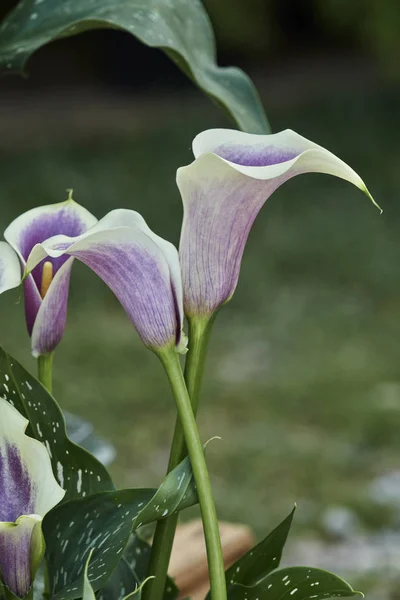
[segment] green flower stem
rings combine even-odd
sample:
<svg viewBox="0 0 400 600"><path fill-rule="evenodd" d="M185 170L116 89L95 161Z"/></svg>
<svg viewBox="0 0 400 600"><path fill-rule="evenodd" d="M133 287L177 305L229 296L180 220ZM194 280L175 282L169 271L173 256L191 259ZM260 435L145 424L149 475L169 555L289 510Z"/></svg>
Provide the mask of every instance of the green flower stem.
<svg viewBox="0 0 400 600"><path fill-rule="evenodd" d="M38 358L38 379L47 390L52 395L53 383L53 367L54 351L47 354L41 355ZM49 597L49 580L47 564L46 559L44 562L44 571L45 575L44 580L44 585L45 597ZM33 594L31 598L28 596L26 600L33 600Z"/></svg>
<svg viewBox="0 0 400 600"><path fill-rule="evenodd" d="M154 577L144 588L142 592L142 600L162 600L164 593L172 548L179 516L177 512L166 519L158 521L153 539L147 575ZM185 379L194 415L196 415L208 344L214 319L191 318L189 322L189 349L185 365ZM186 456L187 451L182 427L178 416L176 423L169 459L168 472L175 468Z"/></svg>
<svg viewBox="0 0 400 600"><path fill-rule="evenodd" d="M193 413L196 415L198 407L200 390L203 378L204 370L209 338L211 333L214 318L208 319L193 318L189 320L189 329L188 333L189 345L189 349L185 365L184 376L187 389L189 395ZM171 447L168 472L175 468L185 457L187 452L183 430L178 416L176 423L173 440Z"/></svg>
<svg viewBox="0 0 400 600"><path fill-rule="evenodd" d="M200 439L194 415L179 360L174 348L169 348L168 350L160 351L159 355L168 376L175 399L179 417L182 427L196 485L203 525L207 551L211 596L212 600L226 600L227 595L225 575L218 521L208 472L203 449Z"/></svg>
<svg viewBox="0 0 400 600"><path fill-rule="evenodd" d="M38 357L38 379L47 390L52 393L53 384L52 371L53 364L54 352L50 352L52 353L45 354Z"/></svg>

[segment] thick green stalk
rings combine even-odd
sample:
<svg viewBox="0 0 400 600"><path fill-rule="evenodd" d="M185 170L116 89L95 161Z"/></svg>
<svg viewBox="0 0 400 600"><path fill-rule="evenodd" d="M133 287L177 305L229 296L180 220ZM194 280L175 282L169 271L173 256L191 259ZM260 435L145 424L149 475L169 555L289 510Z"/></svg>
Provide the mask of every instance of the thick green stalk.
<svg viewBox="0 0 400 600"><path fill-rule="evenodd" d="M172 547L179 516L178 514L174 514L166 519L158 521L153 539L147 575L154 577L144 588L142 592L142 600L162 600L165 588ZM185 379L194 415L196 416L209 338L212 329L213 319L204 319L194 318L189 320L188 336L189 340L189 351L187 355L185 366ZM177 466L185 457L187 453L182 427L178 416L176 422L168 466L168 473Z"/></svg>
<svg viewBox="0 0 400 600"><path fill-rule="evenodd" d="M178 355L173 347L158 353L167 373L176 403L179 417L190 459L194 478L196 484L206 544L210 582L211 596L212 600L226 600L226 584L224 566L218 521L207 466L190 399L181 368Z"/></svg>
<svg viewBox="0 0 400 600"><path fill-rule="evenodd" d="M189 349L185 364L184 377L194 415L196 416L198 407L200 390L203 378L206 356L208 347L208 343L211 332L214 319L191 318L189 321L188 337L189 341ZM171 447L168 472L177 466L185 457L187 453L183 431L179 417L178 416L175 426L174 435Z"/></svg>
<svg viewBox="0 0 400 600"><path fill-rule="evenodd" d="M52 395L53 383L53 367L54 351L43 355L38 356L38 379L47 390ZM44 560L44 585L45 597L49 596L49 580L47 562L48 561ZM26 600L33 600L33 591L32 590L32 595L28 595Z"/></svg>
<svg viewBox="0 0 400 600"><path fill-rule="evenodd" d="M52 394L53 383L52 370L53 364L54 352L50 352L52 353L45 354L38 357L38 379L47 390Z"/></svg>

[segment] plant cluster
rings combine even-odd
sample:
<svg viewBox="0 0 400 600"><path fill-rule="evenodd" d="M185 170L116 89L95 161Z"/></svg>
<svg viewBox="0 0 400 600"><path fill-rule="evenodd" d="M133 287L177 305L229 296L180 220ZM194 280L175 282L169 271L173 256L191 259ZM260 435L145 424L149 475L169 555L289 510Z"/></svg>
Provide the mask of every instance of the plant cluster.
<svg viewBox="0 0 400 600"><path fill-rule="evenodd" d="M218 523L203 444L195 421L211 329L219 310L232 299L239 277L242 257L252 224L265 202L279 186L299 174L315 172L333 175L353 183L375 203L361 178L348 165L326 149L290 130L275 134L249 133L227 129L210 129L199 134L193 141L194 162L177 170L177 185L184 205L179 250L151 230L141 215L129 208L115 210L99 219L73 200L71 191L65 202L34 208L17 217L7 228L0 246L0 294L22 285L25 299L25 315L33 355L38 361L38 380L2 349L0 355L0 595L9 600L28 598L56 600L92 599L123 600L136 592L146 600L174 599L180 594L167 572L179 512L199 503L206 542L212 600L275 600L285 597L301 600L358 594L336 575L308 567L278 568L294 510L272 533L225 572ZM166 477L158 489L117 489L106 469L96 458L67 438L63 415L52 393L53 356L65 330L71 270L76 260L85 264L111 288L146 347L153 351L164 367L177 408L177 419ZM50 4L49 0L23 1L0 28L0 65L22 64L18 55L28 55L44 41L97 25L103 18L122 23L128 6L134 10L136 34L153 39L158 29L142 22L158 23L165 36L166 24L177 34L199 22L199 29L209 26L200 4L155 0L147 11L128 0L117 7L113 2L79 4L74 0ZM256 94L242 72L229 71L237 87L215 68L210 72L213 57L207 33L204 53L180 51L193 78L230 110L242 128L264 130L266 126ZM141 535L141 527L151 523L157 524L151 546ZM131 14L124 27L133 27Z"/></svg>

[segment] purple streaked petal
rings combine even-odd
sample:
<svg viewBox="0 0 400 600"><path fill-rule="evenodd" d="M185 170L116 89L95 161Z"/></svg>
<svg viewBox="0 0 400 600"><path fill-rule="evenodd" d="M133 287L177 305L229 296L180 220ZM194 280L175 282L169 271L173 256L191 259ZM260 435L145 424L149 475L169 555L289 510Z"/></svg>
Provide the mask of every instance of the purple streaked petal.
<svg viewBox="0 0 400 600"><path fill-rule="evenodd" d="M67 200L66 202L34 208L21 215L10 224L4 234L7 241L17 253L23 266L25 266L28 256L35 245L55 235L62 234L70 236L78 236L97 223L97 219L87 210L72 200ZM41 303L40 291L42 276L43 262L36 266L29 279L25 280L25 306L26 320L29 334L31 335L38 310ZM53 267L53 273L56 274L69 257L62 256L51 260Z"/></svg>
<svg viewBox="0 0 400 600"><path fill-rule="evenodd" d="M24 516L18 518L16 523L0 523L0 572L4 583L18 597L23 598L27 595L33 582L33 576L43 556L44 546L44 542L40 543L40 537L42 540L41 523L41 517L34 515ZM35 559L36 569L33 569L33 558ZM39 555L32 557L33 551Z"/></svg>
<svg viewBox="0 0 400 600"><path fill-rule="evenodd" d="M60 342L63 336L66 323L69 285L72 266L74 259L66 256L66 261L58 271L53 279L45 297L41 302L40 306L37 313L31 335L32 339L32 355L36 357L52 352Z"/></svg>
<svg viewBox="0 0 400 600"><path fill-rule="evenodd" d="M18 256L11 246L8 243L0 241L0 294L16 287L20 284L21 278L21 268Z"/></svg>
<svg viewBox="0 0 400 600"><path fill-rule="evenodd" d="M62 234L71 237L79 236L97 223L97 219L86 209L70 199L61 203L37 207L26 212L14 220L5 231L5 238L19 255L25 264L32 249L35 245L53 236ZM60 257L54 261L54 273L62 266L65 257ZM40 290L41 279L35 272L35 280Z"/></svg>
<svg viewBox="0 0 400 600"><path fill-rule="evenodd" d="M35 247L27 263L28 272L46 256L57 258L64 255L76 257L88 266L104 280L118 298L146 345L155 349L173 343L180 347L183 315L182 287L178 254L173 245L153 233L139 214L129 210L117 210L111 212L89 231L79 237L56 236Z"/></svg>
<svg viewBox="0 0 400 600"><path fill-rule="evenodd" d="M193 149L196 159L191 165L178 169L177 182L185 208L181 235L180 250L184 295L185 312L188 316L212 314L219 306L230 299L237 285L242 257L251 227L258 213L269 196L283 183L296 175L309 172L318 172L334 175L352 183L366 193L375 204L363 181L349 166L324 148L289 130L274 135L264 136L229 130L208 130L196 137L193 143Z"/></svg>
<svg viewBox="0 0 400 600"><path fill-rule="evenodd" d="M249 232L254 221L266 198L279 186L280 182L276 181L265 182L244 177L231 169L229 165L214 155L207 155L200 158L194 163L192 172L181 173L189 167L179 170L178 183L185 206L180 246L180 256L183 281L185 314L190 315L199 314L205 316L211 314L231 297L236 287L243 253ZM195 177L201 173L207 173L204 177Z"/></svg>
<svg viewBox="0 0 400 600"><path fill-rule="evenodd" d="M0 521L5 522L15 522L20 515L34 513L37 490L37 484L31 477L27 466L23 460L18 446L11 442L6 443L1 446L0 457L0 488L1 492Z"/></svg>
<svg viewBox="0 0 400 600"><path fill-rule="evenodd" d="M43 444L29 437L25 433L28 422L19 412L4 399L0 397L0 522L15 522L21 515L37 514L42 517L61 500L64 495L64 491L58 484L53 474L49 455Z"/></svg>
<svg viewBox="0 0 400 600"><path fill-rule="evenodd" d="M0 568L1 578L14 594L23 598L31 588L32 578L42 559L44 547L40 522L48 511L61 501L65 493L54 477L49 456L45 446L36 440L27 436L25 432L28 422L15 408L4 399L0 397Z"/></svg>
<svg viewBox="0 0 400 600"><path fill-rule="evenodd" d="M25 316L27 328L29 336L31 336L35 321L42 302L42 298L31 273L24 280L24 288L25 310Z"/></svg>

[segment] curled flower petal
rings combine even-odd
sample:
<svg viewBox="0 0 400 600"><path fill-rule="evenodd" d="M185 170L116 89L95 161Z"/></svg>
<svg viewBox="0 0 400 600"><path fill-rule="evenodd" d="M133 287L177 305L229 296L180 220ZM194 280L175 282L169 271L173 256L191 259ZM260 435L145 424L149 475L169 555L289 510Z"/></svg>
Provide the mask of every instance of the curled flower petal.
<svg viewBox="0 0 400 600"><path fill-rule="evenodd" d="M63 336L66 323L67 311L68 295L71 271L74 259L71 257L58 269L44 298L41 303L36 315L31 335L32 341L32 355L36 357L52 352L60 342Z"/></svg>
<svg viewBox="0 0 400 600"><path fill-rule="evenodd" d="M232 130L215 129L203 132L196 137L193 143L193 150L196 160L191 164L178 170L177 181L184 205L184 215L180 245L180 253L184 292L184 306L187 315L210 315L221 305L230 299L237 285L242 257L250 229L258 213L271 194L282 184L296 175L311 172L330 174L349 181L365 193L376 204L362 180L353 169L329 151L290 130L271 135L248 134Z"/></svg>
<svg viewBox="0 0 400 600"><path fill-rule="evenodd" d="M137 212L129 210L115 210L108 214L87 232L75 237L59 235L45 241L34 248L27 262L26 271L28 273L47 256L57 260L63 257L73 256L84 263L103 279L120 301L145 344L154 349L174 343L180 352L184 344L182 335L183 311L182 287L178 254L174 246L151 231L142 217Z"/></svg>
<svg viewBox="0 0 400 600"><path fill-rule="evenodd" d="M29 437L25 433L28 422L20 413L5 400L0 398L0 529L0 572L3 582L18 596L23 597L29 591L35 572L39 565L43 552L43 542L40 523L45 514L61 501L65 493L55 479L47 449L39 442Z"/></svg>
<svg viewBox="0 0 400 600"><path fill-rule="evenodd" d="M21 215L11 223L5 232L5 238L9 244L16 252L23 268L33 247L48 238L58 234L64 234L70 236L78 236L97 223L97 219L88 211L70 198L65 202L35 208ZM44 307L42 307L43 299L41 291L43 272L43 262L37 265L30 275L24 280L25 312L28 332L32 336L36 320L39 316L40 310L40 324L41 338L47 340L43 347L48 352L52 351L61 340L65 326L66 312L68 297L68 287L71 260L68 269L64 266L68 259L67 255L53 259L49 259L52 265L52 275L54 280L58 280L58 288L55 293L61 305L60 307L49 298ZM42 353L42 346L37 337L33 342L35 356ZM51 281L48 292L50 296L53 283ZM57 277L59 270L63 270L63 276ZM60 280L64 280L64 285L60 286ZM0 250L0 265L1 263L1 248Z"/></svg>
<svg viewBox="0 0 400 600"><path fill-rule="evenodd" d="M45 549L43 537L41 530L41 523L42 519L36 515L18 517L15 523L4 523L0 522L0 571L3 581L12 592L17 596L21 598L25 597L29 591L36 571L40 565Z"/></svg>
<svg viewBox="0 0 400 600"><path fill-rule="evenodd" d="M20 283L21 279L21 268L18 256L11 246L5 242L0 242L0 293L4 292L17 287Z"/></svg>

